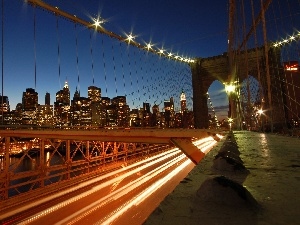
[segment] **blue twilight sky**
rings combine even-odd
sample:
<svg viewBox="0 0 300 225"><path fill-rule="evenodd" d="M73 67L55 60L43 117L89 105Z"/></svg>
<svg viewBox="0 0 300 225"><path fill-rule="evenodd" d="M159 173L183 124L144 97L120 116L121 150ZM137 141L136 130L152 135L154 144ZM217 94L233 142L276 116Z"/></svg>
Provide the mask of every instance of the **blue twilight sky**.
<svg viewBox="0 0 300 225"><path fill-rule="evenodd" d="M72 97L77 87L83 97L87 97L87 86L94 85L100 87L102 91L102 96L113 97L120 95L127 95L127 101L131 108L142 107L142 102L157 103L174 96L175 103L179 108L179 99L182 89L187 95L188 108L192 108L191 74L189 68L186 64L168 60L127 45L57 16L39 8L35 8L21 0L4 0L3 42L4 82L4 95L8 96L12 109L21 101L23 92L28 88L34 88L39 94L39 104L44 104L44 97L46 92L51 93L51 103L55 102L55 93L63 88L64 82L68 81ZM227 51L228 7L228 1L212 0L90 0L43 0L49 4L55 6L69 13L88 21L99 16L107 20L103 27L108 30L123 36L131 32L135 36L135 40L141 43L152 43L154 48L162 48L166 51L186 57L207 57L219 55ZM209 90L213 105L221 111L220 115L226 116L227 99L222 86L216 81ZM282 18L300 11L280 12ZM270 24L278 19L270 17ZM288 20L292 28L296 27ZM249 20L245 29L249 29ZM278 1L278 7L283 1ZM290 33L286 27L286 34ZM297 3L297 0L288 0Z"/></svg>

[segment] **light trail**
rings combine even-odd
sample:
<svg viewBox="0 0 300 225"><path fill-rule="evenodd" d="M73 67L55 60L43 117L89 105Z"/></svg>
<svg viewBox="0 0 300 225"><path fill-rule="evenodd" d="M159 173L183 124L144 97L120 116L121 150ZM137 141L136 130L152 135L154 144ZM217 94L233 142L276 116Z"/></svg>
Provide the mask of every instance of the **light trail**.
<svg viewBox="0 0 300 225"><path fill-rule="evenodd" d="M187 160L166 176L160 179L143 191L132 200L128 201L120 207L112 213L106 217L102 220L96 222L95 224L99 225L110 224L123 214L129 209L134 206L137 206L147 198L151 196L151 194L155 192L157 190L167 181L178 174L181 170L193 162L189 161L191 160Z"/></svg>
<svg viewBox="0 0 300 225"><path fill-rule="evenodd" d="M185 158L187 159L184 154L182 154L174 159L160 166L154 170L149 172L137 179L132 182L131 182L119 189L115 192L113 192L103 198L100 199L94 202L94 203L67 217L63 220L55 224L58 225L65 224L67 221L73 218L75 218L73 220L68 222L69 225L73 224L89 214L113 200L116 200L120 198L134 190L141 185L147 182L152 179L156 176L164 171L168 168L178 163ZM76 218L73 217L80 215Z"/></svg>
<svg viewBox="0 0 300 225"><path fill-rule="evenodd" d="M153 165L175 155L180 153L179 149L176 148L171 150L166 153L166 152L139 162L134 165L128 166L130 167L120 169L119 172L122 172L138 165L144 164L145 162L152 161L133 170L131 170L127 173L120 176L114 178L99 185L94 187L90 190L60 203L34 215L24 220L20 223L18 224L27 224L60 209L60 208L64 207L97 191L98 191L103 188L116 182L120 179L123 179L128 176L138 172L141 170ZM110 175L105 175L105 176L93 179L93 181L87 181L85 185L79 185L75 188L70 188L74 191L80 188L78 186L83 187L104 179L118 173L117 171L115 171L110 173ZM49 196L47 200L53 199L53 196ZM65 191L68 193L71 191ZM58 195L61 196L61 194Z"/></svg>

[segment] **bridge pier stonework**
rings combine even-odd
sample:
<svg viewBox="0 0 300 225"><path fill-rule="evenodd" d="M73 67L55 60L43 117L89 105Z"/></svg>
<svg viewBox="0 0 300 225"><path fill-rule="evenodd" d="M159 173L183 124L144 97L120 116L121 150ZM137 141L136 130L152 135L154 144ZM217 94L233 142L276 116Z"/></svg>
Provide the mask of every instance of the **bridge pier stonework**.
<svg viewBox="0 0 300 225"><path fill-rule="evenodd" d="M264 113L265 124L275 124L277 128L281 129L286 126L286 111L284 107L284 99L282 95L284 92L282 80L280 78L284 73L282 63L280 59L280 48L268 48L269 65L271 88L270 87L271 97L271 102L268 101L268 92L265 54L264 47L242 51L236 54L234 65L235 63L236 73L233 77L241 83L243 80L247 79L249 75L253 76L259 83L259 89L261 96L259 104L266 110ZM192 77L193 95L194 127L199 129L208 128L209 124L208 119L207 93L210 86L215 80L225 83L228 82L229 74L229 62L228 55L226 52L221 55L207 58L196 58L195 63L191 64ZM235 118L236 122L245 120L244 115L233 115L236 116L240 116L240 118ZM238 109L234 108L233 111L238 112Z"/></svg>

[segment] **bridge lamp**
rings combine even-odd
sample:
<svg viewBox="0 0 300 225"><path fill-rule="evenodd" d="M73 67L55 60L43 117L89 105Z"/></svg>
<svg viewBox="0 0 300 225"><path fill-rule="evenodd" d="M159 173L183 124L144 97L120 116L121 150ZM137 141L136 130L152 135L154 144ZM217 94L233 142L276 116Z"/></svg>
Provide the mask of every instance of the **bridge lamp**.
<svg viewBox="0 0 300 225"><path fill-rule="evenodd" d="M152 42L150 42L146 44L146 48L149 52L150 49L152 49L153 44L150 43Z"/></svg>
<svg viewBox="0 0 300 225"><path fill-rule="evenodd" d="M227 94L235 92L235 89L237 87L233 84L225 84L225 89L226 93L229 93Z"/></svg>
<svg viewBox="0 0 300 225"><path fill-rule="evenodd" d="M261 109L260 109L256 112L260 115L263 114L263 110Z"/></svg>
<svg viewBox="0 0 300 225"><path fill-rule="evenodd" d="M162 48L163 49L159 49L159 54L164 54L164 49Z"/></svg>
<svg viewBox="0 0 300 225"><path fill-rule="evenodd" d="M94 23L93 26L94 24L95 28L100 27L102 26L100 25L105 23L105 20L103 19L96 18L98 19L93 19Z"/></svg>
<svg viewBox="0 0 300 225"><path fill-rule="evenodd" d="M228 121L230 129L231 130L233 122L233 119L232 118L228 118Z"/></svg>
<svg viewBox="0 0 300 225"><path fill-rule="evenodd" d="M136 37L132 35L132 34L131 32L128 36L127 34L127 39L126 40L128 41L128 45L131 41L134 41L132 40Z"/></svg>

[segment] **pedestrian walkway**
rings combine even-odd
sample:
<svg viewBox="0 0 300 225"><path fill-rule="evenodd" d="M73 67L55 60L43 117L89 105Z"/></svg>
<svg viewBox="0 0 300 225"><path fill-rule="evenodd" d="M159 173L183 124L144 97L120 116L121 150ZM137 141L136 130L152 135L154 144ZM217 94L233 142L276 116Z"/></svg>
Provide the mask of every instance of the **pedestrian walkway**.
<svg viewBox="0 0 300 225"><path fill-rule="evenodd" d="M251 224L265 225L269 224L288 225L300 224L300 196L299 192L300 184L300 139L298 138L263 133L244 131L233 132L240 153L240 157L248 173L233 170L233 171L218 169L214 167L215 158L226 139L224 138L188 175L176 188L172 193L167 196L164 200L148 218L144 225L160 224L163 225L189 225L198 224L212 225ZM203 188L203 183L208 180L221 175L228 177L232 180L241 183L257 202L259 207L254 209L239 204L234 200L235 196L224 190L215 188L207 189ZM206 196L218 196L215 198L210 198L210 201L204 200Z"/></svg>

